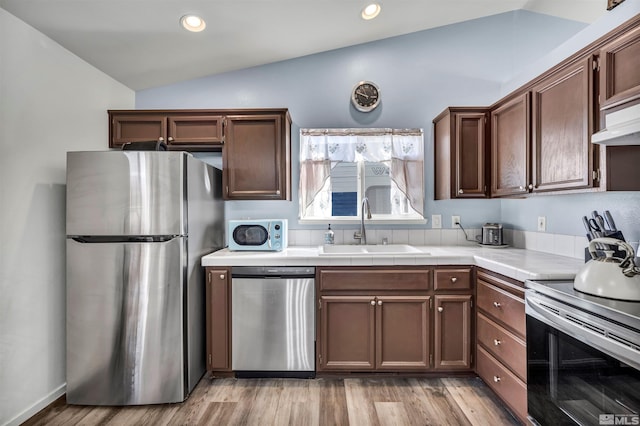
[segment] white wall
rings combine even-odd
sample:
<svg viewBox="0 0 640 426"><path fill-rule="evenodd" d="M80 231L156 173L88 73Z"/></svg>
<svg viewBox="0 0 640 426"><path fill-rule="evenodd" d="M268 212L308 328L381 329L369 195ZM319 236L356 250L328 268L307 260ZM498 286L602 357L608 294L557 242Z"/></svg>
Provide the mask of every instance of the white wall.
<svg viewBox="0 0 640 426"><path fill-rule="evenodd" d="M0 7L0 424L19 424L64 393L65 387L65 197L66 150L102 150L107 148L108 130L107 108L133 108L135 93L83 61Z"/></svg>

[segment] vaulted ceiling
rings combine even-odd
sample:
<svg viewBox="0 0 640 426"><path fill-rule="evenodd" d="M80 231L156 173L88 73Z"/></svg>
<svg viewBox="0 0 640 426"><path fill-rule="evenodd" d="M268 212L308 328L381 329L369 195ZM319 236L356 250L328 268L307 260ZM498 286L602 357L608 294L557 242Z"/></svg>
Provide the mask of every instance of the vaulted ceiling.
<svg viewBox="0 0 640 426"><path fill-rule="evenodd" d="M591 24L606 11L606 0L379 0L383 10L376 19L369 21L362 20L359 13L367 3L363 0L44 0L0 0L1 7L54 40L78 56L132 89L137 90L288 59L492 15L521 9ZM179 24L180 16L192 13L200 15L206 22L207 28L201 33L188 33Z"/></svg>

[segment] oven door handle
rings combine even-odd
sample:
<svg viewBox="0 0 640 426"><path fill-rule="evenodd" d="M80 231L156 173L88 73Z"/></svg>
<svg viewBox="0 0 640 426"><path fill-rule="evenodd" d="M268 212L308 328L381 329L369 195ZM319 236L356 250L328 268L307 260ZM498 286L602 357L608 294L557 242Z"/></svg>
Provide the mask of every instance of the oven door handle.
<svg viewBox="0 0 640 426"><path fill-rule="evenodd" d="M613 338L609 337L606 331L604 335L580 326L551 310L564 311L562 307L557 305L551 300L539 295L526 294L525 300L526 304L525 306L526 314L558 330L583 342L616 359L637 369L640 369L640 348L632 348L631 346L623 344ZM590 321L596 323L597 329L597 322L592 317ZM575 317L581 316L576 312ZM543 305L548 305L551 309L547 308Z"/></svg>

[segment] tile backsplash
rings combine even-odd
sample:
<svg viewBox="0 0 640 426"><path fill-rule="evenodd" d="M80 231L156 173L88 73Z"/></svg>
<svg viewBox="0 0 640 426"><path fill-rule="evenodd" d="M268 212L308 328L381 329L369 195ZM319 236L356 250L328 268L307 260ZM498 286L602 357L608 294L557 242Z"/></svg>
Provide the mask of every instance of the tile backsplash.
<svg viewBox="0 0 640 426"><path fill-rule="evenodd" d="M430 245L442 246L463 245L476 245L476 236L481 236L481 229L465 229L467 237L461 229L395 229L391 230L371 229L366 231L368 244L381 244L386 237L388 244L407 244L419 246ZM582 259L584 258L584 250L588 243L587 237L560 234L504 229L503 233L504 242L516 248L520 248ZM322 245L324 241L324 230L289 230L289 246L309 246ZM354 244L358 242L353 237L354 230L334 230L335 244ZM631 242L635 250L638 246L638 242Z"/></svg>

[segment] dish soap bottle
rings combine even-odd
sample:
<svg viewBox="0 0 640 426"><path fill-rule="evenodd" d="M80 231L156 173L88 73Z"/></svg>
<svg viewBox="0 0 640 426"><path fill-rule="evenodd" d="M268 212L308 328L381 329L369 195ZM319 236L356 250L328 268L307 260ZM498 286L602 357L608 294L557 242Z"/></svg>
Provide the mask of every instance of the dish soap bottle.
<svg viewBox="0 0 640 426"><path fill-rule="evenodd" d="M334 233L331 229L330 225L329 223L328 228L324 235L324 244L327 245L333 245L334 243Z"/></svg>

